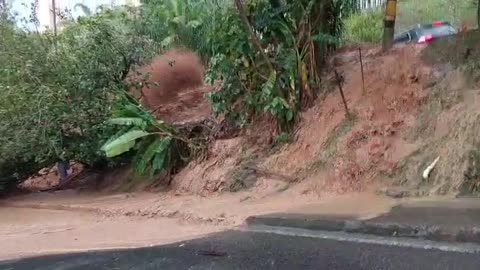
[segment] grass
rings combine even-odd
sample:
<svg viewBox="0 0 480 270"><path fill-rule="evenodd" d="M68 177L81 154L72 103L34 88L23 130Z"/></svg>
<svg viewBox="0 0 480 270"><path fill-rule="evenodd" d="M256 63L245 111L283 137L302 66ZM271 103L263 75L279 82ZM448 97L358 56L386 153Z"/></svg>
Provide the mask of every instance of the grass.
<svg viewBox="0 0 480 270"><path fill-rule="evenodd" d="M403 1L398 1L397 11L396 32L401 32L418 23L430 23L437 20L446 20L452 23L455 27L459 27L464 21L471 28L477 27L476 18L476 1L470 0L407 0Z"/></svg>
<svg viewBox="0 0 480 270"><path fill-rule="evenodd" d="M377 43L381 42L382 38L383 30L383 10L379 9L371 11L356 13L345 20L345 25L344 38L347 43L362 43L366 42L373 43Z"/></svg>

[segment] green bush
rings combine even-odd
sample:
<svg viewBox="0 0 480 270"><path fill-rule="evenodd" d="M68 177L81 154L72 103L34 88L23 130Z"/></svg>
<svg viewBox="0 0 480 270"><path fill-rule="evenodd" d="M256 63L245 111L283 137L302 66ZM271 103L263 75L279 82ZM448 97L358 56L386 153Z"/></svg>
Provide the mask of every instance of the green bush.
<svg viewBox="0 0 480 270"><path fill-rule="evenodd" d="M0 22L0 82L0 154L0 190L31 174L43 166L50 165L61 158L76 160L89 166L96 166L107 163L100 149L104 142L115 132L115 128L104 123L112 114L112 105L116 102L118 94L126 90L125 78L132 66L143 61L150 52L148 40L135 34L135 25L128 14L122 11L105 11L91 17L83 18L70 24L56 36L49 32L43 33L24 31L5 21Z"/></svg>
<svg viewBox="0 0 480 270"><path fill-rule="evenodd" d="M345 41L349 43L354 43L371 42L376 43L381 42L382 38L383 30L383 13L381 9L365 12L359 12L349 17L345 20L345 24L344 37Z"/></svg>
<svg viewBox="0 0 480 270"><path fill-rule="evenodd" d="M245 2L244 9L250 27L256 35L257 42L252 41L252 35L239 15L238 7L229 6L210 15L211 30L206 32L206 42L210 47L213 56L210 60L207 79L212 80L223 78L225 82L221 90L210 95L214 111L218 113L225 113L229 119L235 119L237 123L244 124L253 120L259 115L266 113L277 119L278 130L286 131L294 125L298 110L312 103L318 93L320 82L319 74L322 69L326 55L334 49L336 40L341 33L343 16L348 15L355 7L350 0L322 1L278 1L256 0ZM259 45L263 50L267 49L266 56L259 52Z"/></svg>
<svg viewBox="0 0 480 270"><path fill-rule="evenodd" d="M175 47L186 47L199 53L209 68L207 79L223 81L222 89L210 95L214 111L225 115L239 123L247 123L262 114L269 114L276 119L281 131L291 130L300 109L312 104L320 88L319 76L328 53L334 50L343 27L343 20L356 9L355 0L295 1L258 0L234 2L244 6L242 13L230 0L145 0L139 11L124 8L114 10L100 9L95 15L68 22L59 34L30 32L16 28L13 24L0 21L0 151L0 190L46 165L50 165L60 158L75 160L91 166L106 163L105 156L113 157L125 153L136 154L136 171L156 173L171 167L173 152L183 160L183 153L174 147L197 146L196 142L181 137L174 131L158 123L139 106L139 115L114 114L113 110L130 106L119 99L129 87L124 80L133 67L164 49ZM115 125L108 125L108 118Z"/></svg>

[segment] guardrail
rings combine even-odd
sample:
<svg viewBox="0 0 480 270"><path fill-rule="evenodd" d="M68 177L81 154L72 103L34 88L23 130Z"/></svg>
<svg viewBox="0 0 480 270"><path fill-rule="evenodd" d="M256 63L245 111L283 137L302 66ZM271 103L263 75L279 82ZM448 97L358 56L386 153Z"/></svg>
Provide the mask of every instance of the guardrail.
<svg viewBox="0 0 480 270"><path fill-rule="evenodd" d="M384 5L388 1L386 0L358 0L358 2L360 10L366 10L380 7Z"/></svg>

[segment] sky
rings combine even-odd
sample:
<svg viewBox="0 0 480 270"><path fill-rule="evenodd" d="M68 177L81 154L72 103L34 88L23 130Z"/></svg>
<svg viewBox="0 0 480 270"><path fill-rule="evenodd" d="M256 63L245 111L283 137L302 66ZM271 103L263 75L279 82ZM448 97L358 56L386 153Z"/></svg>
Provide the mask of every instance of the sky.
<svg viewBox="0 0 480 270"><path fill-rule="evenodd" d="M70 11L71 15L75 18L84 14L80 9L75 10L74 7L77 3L81 3L89 8L93 11L100 5L110 5L115 4L115 0L56 0L56 5L58 9L62 10L66 9ZM10 0L11 4L11 10L14 14L18 14L17 17L17 23L21 26L26 27L31 30L35 28L33 23L26 23L21 21L22 17L28 19L31 13L31 7L35 0ZM37 16L40 22L40 27L48 25L49 21L49 16L48 11L51 0L39 0L39 5L38 12Z"/></svg>

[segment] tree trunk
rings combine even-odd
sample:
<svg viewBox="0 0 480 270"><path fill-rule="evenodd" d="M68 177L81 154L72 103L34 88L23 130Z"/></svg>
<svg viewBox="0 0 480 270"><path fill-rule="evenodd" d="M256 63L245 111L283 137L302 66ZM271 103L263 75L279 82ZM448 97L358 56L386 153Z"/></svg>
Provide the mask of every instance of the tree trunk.
<svg viewBox="0 0 480 270"><path fill-rule="evenodd" d="M243 5L242 0L235 0L235 4L241 18L253 44L257 47L258 50L264 59L268 66L268 67L272 73L274 70L274 68L270 60L264 50L254 31L253 27L252 27L250 22L248 19L245 9Z"/></svg>
<svg viewBox="0 0 480 270"><path fill-rule="evenodd" d="M311 21L312 32L315 33L331 34L330 23L333 18L331 18L333 6L333 0L323 0L318 3L313 7L310 21ZM315 65L317 70L317 74L321 74L322 68L324 66L330 45L326 43L319 42L315 42L314 45Z"/></svg>

